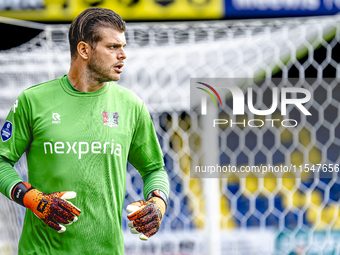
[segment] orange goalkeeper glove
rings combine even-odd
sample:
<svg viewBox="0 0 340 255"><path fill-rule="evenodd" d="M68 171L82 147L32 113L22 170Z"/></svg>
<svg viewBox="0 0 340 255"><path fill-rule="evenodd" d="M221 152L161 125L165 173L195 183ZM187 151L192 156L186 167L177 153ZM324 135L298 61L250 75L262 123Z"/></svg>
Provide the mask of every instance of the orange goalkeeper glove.
<svg viewBox="0 0 340 255"><path fill-rule="evenodd" d="M69 225L78 220L78 216L80 215L81 211L70 202L69 202L64 199L71 199L76 197L76 193L72 191L56 192L47 194L39 191L31 186L31 184L23 182L20 182L13 188L12 193L12 199L16 202L32 210L35 215L39 218L42 219L45 224L54 229L60 233L66 232L66 227L59 224Z"/></svg>
<svg viewBox="0 0 340 255"><path fill-rule="evenodd" d="M127 216L130 221L128 225L130 228L131 233L136 234L140 233L140 239L146 241L150 237L157 233L163 218L166 209L167 201L166 195L162 191L158 190L153 190L148 196L146 201L141 200L133 203L127 206L126 210L131 213L127 215Z"/></svg>

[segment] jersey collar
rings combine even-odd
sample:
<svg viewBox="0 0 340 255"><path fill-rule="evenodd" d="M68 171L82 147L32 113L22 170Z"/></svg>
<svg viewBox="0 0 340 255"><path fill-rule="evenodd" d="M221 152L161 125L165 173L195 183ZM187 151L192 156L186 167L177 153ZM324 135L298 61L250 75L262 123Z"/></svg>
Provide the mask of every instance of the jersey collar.
<svg viewBox="0 0 340 255"><path fill-rule="evenodd" d="M86 92L80 91L74 88L70 82L66 74L62 77L61 78L61 85L64 90L69 94L76 96L83 97L89 97L98 96L106 92L109 88L111 84L109 83L111 82L107 82L104 87L99 90L91 92Z"/></svg>

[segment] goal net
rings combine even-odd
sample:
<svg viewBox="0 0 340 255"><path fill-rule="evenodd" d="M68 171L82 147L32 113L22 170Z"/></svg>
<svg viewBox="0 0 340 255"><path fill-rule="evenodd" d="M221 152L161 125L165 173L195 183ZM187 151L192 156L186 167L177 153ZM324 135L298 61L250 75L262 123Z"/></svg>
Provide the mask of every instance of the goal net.
<svg viewBox="0 0 340 255"><path fill-rule="evenodd" d="M129 23L126 32L127 43L126 52L128 57L119 84L132 90L145 101L151 115L164 154L165 168L168 173L170 182L170 201L159 232L147 242L142 242L128 232L125 210L122 222L124 233L126 254L326 254L332 254L339 251L337 239L340 234L339 210L340 184L337 178L323 178L317 175L307 178L232 178L216 180L209 194L209 181L198 178L190 178L190 141L202 139L204 129L190 110L190 78L277 77L338 77L339 47L339 16L331 17L237 21L216 21L160 23ZM340 151L340 134L338 113L340 88L334 83L314 86L314 104L309 106L315 113L312 119L302 119L298 129L253 130L247 129L237 131L226 128L220 128L216 149L221 165L233 162L237 165L254 164L259 157L268 163L337 163ZM63 75L68 72L70 60L67 36L68 25L46 25L39 36L18 47L0 52L0 125L2 126L10 108L21 91L28 87ZM12 255L17 253L17 245L23 221L24 209L0 195L0 254ZM127 171L126 197L125 204L141 199L143 183L137 171L129 165ZM24 156L16 165L16 169L25 180L27 176ZM226 112L220 111L217 116L228 116ZM216 210L210 210L213 198ZM0 22L14 22L8 19L0 19ZM32 23L19 23L24 26L32 26ZM259 91L264 93L267 87L263 86ZM272 147L266 141L276 141Z"/></svg>

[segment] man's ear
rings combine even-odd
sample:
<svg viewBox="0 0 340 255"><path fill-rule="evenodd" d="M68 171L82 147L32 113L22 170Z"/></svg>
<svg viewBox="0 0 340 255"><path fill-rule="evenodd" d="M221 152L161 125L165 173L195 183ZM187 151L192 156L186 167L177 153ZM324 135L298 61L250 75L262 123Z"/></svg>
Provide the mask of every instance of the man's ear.
<svg viewBox="0 0 340 255"><path fill-rule="evenodd" d="M79 55L82 59L87 60L89 58L88 53L89 55L90 45L85 42L81 41L82 42L79 42L77 46L77 50Z"/></svg>

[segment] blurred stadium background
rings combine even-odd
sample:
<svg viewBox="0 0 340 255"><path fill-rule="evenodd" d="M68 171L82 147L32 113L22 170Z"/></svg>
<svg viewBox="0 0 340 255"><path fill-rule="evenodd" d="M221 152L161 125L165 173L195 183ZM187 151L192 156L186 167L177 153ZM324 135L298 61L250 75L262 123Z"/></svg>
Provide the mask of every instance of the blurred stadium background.
<svg viewBox="0 0 340 255"><path fill-rule="evenodd" d="M241 254L339 254L340 223L339 214L340 182L336 175L326 176L311 173L298 178L255 178L251 175L247 178L209 179L190 178L190 156L197 155L204 161L204 126L189 109L189 92L190 78L272 77L277 78L299 77L330 78L339 77L340 45L340 17L336 15L340 7L340 2L336 0L263 1L247 0L176 0L44 0L0 0L0 25L4 39L0 43L0 127L4 122L7 113L21 91L28 87L63 75L68 72L70 60L67 37L68 23L84 9L93 6L112 8L128 21L126 51L128 56L120 84L132 90L146 102L152 117L165 158L166 169L169 175L171 189L169 205L159 233L147 242L143 242L128 232L125 210L122 222L125 238L126 254ZM312 88L313 101L306 106L313 115L306 118L292 109L290 116L301 121L296 129L287 129L283 127L250 129L220 127L217 147L210 150L216 151L219 163L236 165L269 163L274 164L339 163L340 147L340 122L339 117L340 89L336 82L323 82L314 84ZM17 246L24 214L24 209L0 195L0 254L10 255L17 254ZM125 205L142 197L142 181L137 171L128 165ZM15 166L23 178L28 179L24 156ZM228 112L220 109L216 114L221 118L232 119ZM259 91L266 95L268 87L262 86ZM225 103L230 107L233 103L229 98ZM262 99L262 93L258 93L258 101ZM281 118L275 112L272 117ZM245 118L252 117L247 111Z"/></svg>

